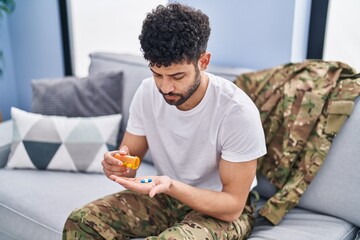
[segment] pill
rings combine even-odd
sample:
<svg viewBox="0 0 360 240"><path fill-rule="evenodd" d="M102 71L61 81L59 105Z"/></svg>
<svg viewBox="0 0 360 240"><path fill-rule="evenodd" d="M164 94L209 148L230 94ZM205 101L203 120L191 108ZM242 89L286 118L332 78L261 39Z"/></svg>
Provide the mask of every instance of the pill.
<svg viewBox="0 0 360 240"><path fill-rule="evenodd" d="M147 183L152 182L152 179L150 178L146 179L142 179L141 182L142 183Z"/></svg>

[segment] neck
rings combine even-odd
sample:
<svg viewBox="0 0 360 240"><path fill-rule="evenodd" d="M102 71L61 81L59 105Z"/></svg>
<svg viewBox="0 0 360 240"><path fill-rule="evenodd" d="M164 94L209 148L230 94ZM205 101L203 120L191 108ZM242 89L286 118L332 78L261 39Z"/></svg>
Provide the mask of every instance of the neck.
<svg viewBox="0 0 360 240"><path fill-rule="evenodd" d="M208 76L202 71L201 70L200 77L200 84L196 91L193 94L186 102L179 106L177 106L178 109L183 111L187 111L192 109L196 107L201 101L205 95L207 89L208 83Z"/></svg>

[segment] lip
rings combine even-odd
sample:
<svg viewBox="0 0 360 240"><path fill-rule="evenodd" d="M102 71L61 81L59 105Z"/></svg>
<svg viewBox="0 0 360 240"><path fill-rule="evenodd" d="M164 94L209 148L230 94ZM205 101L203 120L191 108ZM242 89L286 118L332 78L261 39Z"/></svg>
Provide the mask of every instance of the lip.
<svg viewBox="0 0 360 240"><path fill-rule="evenodd" d="M174 96L164 95L165 99L172 101L177 99L178 97L179 96Z"/></svg>

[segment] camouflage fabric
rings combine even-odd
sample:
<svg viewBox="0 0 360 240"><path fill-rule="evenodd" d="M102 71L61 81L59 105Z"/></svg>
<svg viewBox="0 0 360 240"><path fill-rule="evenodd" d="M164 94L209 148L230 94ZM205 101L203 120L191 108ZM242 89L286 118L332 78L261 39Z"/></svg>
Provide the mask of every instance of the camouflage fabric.
<svg viewBox="0 0 360 240"><path fill-rule="evenodd" d="M273 224L278 224L289 210L298 204L299 200L315 176L325 159L334 137L352 111L355 98L360 94L360 76L355 74L355 70L342 62L328 62L317 60L308 60L301 63L288 64L256 72L241 75L235 80L235 84L246 92L253 100L259 109L265 133L268 153L258 160L258 172L266 177L278 188L278 192L266 202L264 206L260 209L259 214L265 217Z"/></svg>
<svg viewBox="0 0 360 240"><path fill-rule="evenodd" d="M198 240L205 239L245 239L251 232L254 222L254 217L255 205L250 206L250 202L245 208L240 218L232 223L224 222L208 216L199 213L191 209L177 200L165 194L161 194L157 195L153 198L140 194L129 191L124 191L100 199L72 212L66 222L63 231L63 240L108 239L128 239L132 237L146 237L151 240L156 239L190 239Z"/></svg>

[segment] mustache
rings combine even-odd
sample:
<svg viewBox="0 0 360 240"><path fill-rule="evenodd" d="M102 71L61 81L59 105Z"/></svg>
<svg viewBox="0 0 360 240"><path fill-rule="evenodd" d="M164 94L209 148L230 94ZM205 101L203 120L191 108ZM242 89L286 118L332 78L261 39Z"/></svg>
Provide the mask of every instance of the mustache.
<svg viewBox="0 0 360 240"><path fill-rule="evenodd" d="M175 93L171 92L169 93L165 93L160 90L158 91L164 96L180 96L180 97L183 95Z"/></svg>

